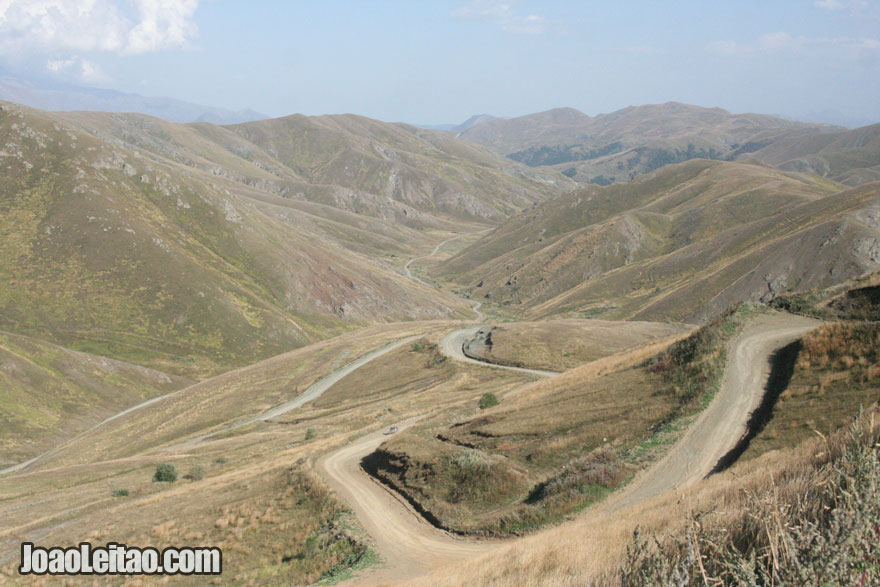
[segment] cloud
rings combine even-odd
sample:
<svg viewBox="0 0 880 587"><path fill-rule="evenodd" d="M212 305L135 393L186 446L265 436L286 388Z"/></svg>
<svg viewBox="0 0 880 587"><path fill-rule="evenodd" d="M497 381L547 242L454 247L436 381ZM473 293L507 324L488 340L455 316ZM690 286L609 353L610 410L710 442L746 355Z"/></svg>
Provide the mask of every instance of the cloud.
<svg viewBox="0 0 880 587"><path fill-rule="evenodd" d="M80 81L90 84L95 84L109 81L109 78L98 65L86 59L79 57L74 58L54 60L48 60L46 64L46 69L52 72L52 73L75 78Z"/></svg>
<svg viewBox="0 0 880 587"><path fill-rule="evenodd" d="M108 81L108 78L97 64L85 59L80 59L79 68L79 76L81 80L87 83L100 83Z"/></svg>
<svg viewBox="0 0 880 587"><path fill-rule="evenodd" d="M796 54L822 53L827 54L834 51L841 52L870 52L880 50L880 40L873 38L830 37L817 37L795 36L783 31L764 34L753 41L739 42L728 40L721 40L710 43L707 48L710 52L725 56L744 56L753 55L776 51L785 51Z"/></svg>
<svg viewBox="0 0 880 587"><path fill-rule="evenodd" d="M838 0L815 0L814 3L814 7L830 10L840 10L844 8L843 3Z"/></svg>
<svg viewBox="0 0 880 587"><path fill-rule="evenodd" d="M880 4L872 0L814 0L813 5L815 8L832 11L845 12L851 16L864 19L867 18L874 20L880 19Z"/></svg>
<svg viewBox="0 0 880 587"><path fill-rule="evenodd" d="M66 59L64 60L49 60L46 65L47 69L50 71L57 73L65 70L76 63L76 59Z"/></svg>
<svg viewBox="0 0 880 587"><path fill-rule="evenodd" d="M467 18L483 20L497 25L505 32L515 34L541 34L547 30L548 23L546 19L536 14L531 14L524 16L519 16L514 13L511 2L495 0L474 0L470 4L460 7L453 12L453 16L461 18Z"/></svg>
<svg viewBox="0 0 880 587"><path fill-rule="evenodd" d="M111 52L124 55L133 55L186 46L199 33L193 19L199 0L131 0L125 3L118 0L0 0L0 50L7 52L46 52L65 51L88 52Z"/></svg>

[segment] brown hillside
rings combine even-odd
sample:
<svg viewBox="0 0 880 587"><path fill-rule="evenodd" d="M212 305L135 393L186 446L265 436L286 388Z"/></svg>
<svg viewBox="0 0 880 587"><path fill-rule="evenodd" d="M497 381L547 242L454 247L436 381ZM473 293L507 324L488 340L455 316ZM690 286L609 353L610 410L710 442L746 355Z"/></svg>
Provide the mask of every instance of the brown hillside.
<svg viewBox="0 0 880 587"><path fill-rule="evenodd" d="M463 302L412 282L380 260L365 256L388 244L387 260L432 246L424 234L386 222L309 202L293 202L219 176L194 172L191 168L81 132L50 115L5 104L0 112L0 135L3 145L0 178L0 328L35 336L77 349L179 372L202 374L250 362L316 341L370 321L468 315Z"/></svg>
<svg viewBox="0 0 880 587"><path fill-rule="evenodd" d="M465 285L472 297L510 306L532 317L559 315L612 318L706 320L731 304L747 300L767 300L782 292L834 284L877 267L878 226L871 206L880 194L877 183L844 192L839 185L811 176L786 173L762 165L698 160L666 168L627 184L604 187L590 186L523 212L435 269L437 276Z"/></svg>

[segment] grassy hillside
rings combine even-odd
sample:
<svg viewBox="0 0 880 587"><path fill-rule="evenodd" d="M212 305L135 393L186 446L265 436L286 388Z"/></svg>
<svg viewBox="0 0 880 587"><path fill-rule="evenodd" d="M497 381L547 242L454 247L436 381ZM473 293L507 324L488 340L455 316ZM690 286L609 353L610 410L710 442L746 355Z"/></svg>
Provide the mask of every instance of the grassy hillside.
<svg viewBox="0 0 880 587"><path fill-rule="evenodd" d="M205 123L175 124L142 115L86 112L53 115L101 138L118 142L151 158L160 158L204 173L213 180L221 178L241 186L286 199L319 203L365 217L384 220L417 229L432 228L455 229L460 221L494 223L525 206L570 187L571 180L552 170L531 170L470 143L455 140L439 133L401 124L390 124L354 115L308 117L300 115L220 127Z"/></svg>
<svg viewBox="0 0 880 587"><path fill-rule="evenodd" d="M468 356L481 358L493 363L511 366L556 371L563 371L606 356L637 348L663 338L688 331L684 325L676 324L570 319L551 320L535 322L513 322L483 327L464 348Z"/></svg>
<svg viewBox="0 0 880 587"><path fill-rule="evenodd" d="M762 148L751 155L760 160L787 170L810 172L852 186L880 180L880 123L852 130L841 130L810 137L787 137Z"/></svg>
<svg viewBox="0 0 880 587"><path fill-rule="evenodd" d="M183 373L206 374L283 352L375 320L467 316L463 303L405 279L385 263L363 255L403 234L379 219L358 220L350 213L307 202L288 207L286 200L254 189L218 178L215 182L167 160L152 158L66 126L53 116L5 105L0 113L0 136L3 140L0 176L0 327L79 349ZM415 241L412 231L405 233L404 243ZM405 253L399 244L389 255ZM432 240L418 245L428 249Z"/></svg>
<svg viewBox="0 0 880 587"><path fill-rule="evenodd" d="M704 321L740 301L766 301L784 292L834 284L875 268L880 260L875 250L880 229L871 205L880 195L880 186L873 184L846 191L838 184L814 176L788 173L758 164L695 160L642 176L629 183L605 187L590 186L526 210L432 270L435 276L464 287L471 297L509 306L531 318L557 316Z"/></svg>
<svg viewBox="0 0 880 587"><path fill-rule="evenodd" d="M430 415L448 419L474 406L485 389L502 395L530 380L526 376L436 359L436 341L458 323L438 321L375 325L303 348L197 383L144 409L137 410L82 435L21 473L0 477L0 499L4 522L0 530L0 582L15 583L15 568L6 564L18 556L19 541L35 537L61 545L85 536L102 543L112 540L162 547L173 544L216 544L224 548L224 580L265 584L306 584L343 571L369 557L369 541L351 514L314 474L310 463L321 454L349 443L353 438L417 416ZM400 348L344 378L320 398L286 415L236 428L232 426L300 394L308 385L369 351L413 334L423 334L425 338ZM158 463L172 463L180 475L176 483L155 483L151 478ZM113 494L123 488L129 495Z"/></svg>
<svg viewBox="0 0 880 587"><path fill-rule="evenodd" d="M125 408L191 384L191 380L111 359L74 351L27 337L0 331L0 469L29 459Z"/></svg>

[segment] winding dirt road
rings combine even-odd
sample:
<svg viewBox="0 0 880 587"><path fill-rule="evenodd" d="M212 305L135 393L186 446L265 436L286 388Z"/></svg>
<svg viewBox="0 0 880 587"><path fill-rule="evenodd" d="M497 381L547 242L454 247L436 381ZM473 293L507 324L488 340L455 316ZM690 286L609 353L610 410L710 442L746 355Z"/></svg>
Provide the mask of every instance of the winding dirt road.
<svg viewBox="0 0 880 587"><path fill-rule="evenodd" d="M704 478L724 454L733 447L745 431L748 417L761 401L769 373L769 360L772 353L818 325L817 321L790 315L772 314L758 317L732 343L722 387L710 405L663 459L635 479L626 489L599 505L605 511L615 511L685 486ZM364 583L403 579L486 552L498 546L499 542L471 542L456 537L432 527L398 495L368 475L360 466L360 460L377 448L387 436L380 430L323 457L317 463L317 471L350 505L374 541L386 564L384 568L371 570L355 580ZM451 354L453 358L486 366L491 365L462 356L459 341L473 335L475 328L454 331L444 338L443 352L459 349ZM401 430L418 420L414 419L399 424Z"/></svg>
<svg viewBox="0 0 880 587"><path fill-rule="evenodd" d="M485 230L474 233L463 233L445 240L437 244L431 253L423 256L410 258L403 267L404 271L407 277L416 282L429 287L436 289L435 286L417 277L412 274L409 267L414 261L429 258L437 254L442 246L450 242L472 234L481 234L493 230L493 227ZM486 317L479 309L483 303L479 301L467 300L473 304L472 309L476 316L476 320L482 322Z"/></svg>
<svg viewBox="0 0 880 587"><path fill-rule="evenodd" d="M493 363L473 358L465 354L463 350L465 344L476 335L481 326L478 325L450 332L442 339L440 346L442 351L445 355L458 361L472 364L534 375L545 378L554 376L559 374L558 372L525 368L506 366Z"/></svg>
<svg viewBox="0 0 880 587"><path fill-rule="evenodd" d="M679 489L705 478L725 454L733 448L746 431L749 416L759 405L763 397L770 371L770 358L773 352L795 340L821 323L816 320L797 316L774 313L760 316L753 320L737 338L729 352L724 378L720 389L713 400L671 450L659 462L639 476L622 492L608 500L607 505L613 511L653 498L667 491Z"/></svg>
<svg viewBox="0 0 880 587"><path fill-rule="evenodd" d="M115 414L101 421L58 446L29 460L23 462L0 470L0 476L22 470L34 463L57 453L71 442L116 419L135 411L151 405L183 391L188 388L184 388L156 397L152 398Z"/></svg>
<svg viewBox="0 0 880 587"><path fill-rule="evenodd" d="M401 497L368 475L360 466L361 460L376 449L388 436L383 429L373 433L319 459L316 464L317 471L325 480L350 506L372 539L385 564L380 568L372 568L356 579L359 583L398 580L413 577L439 567L481 554L499 546L499 542L473 541L455 537L430 525ZM419 420L415 418L398 424L401 431Z"/></svg>

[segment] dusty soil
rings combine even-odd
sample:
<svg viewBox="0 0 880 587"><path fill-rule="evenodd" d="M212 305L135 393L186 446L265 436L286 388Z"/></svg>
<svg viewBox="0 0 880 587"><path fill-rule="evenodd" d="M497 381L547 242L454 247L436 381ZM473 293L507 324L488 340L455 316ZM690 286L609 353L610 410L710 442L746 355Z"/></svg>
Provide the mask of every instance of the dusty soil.
<svg viewBox="0 0 880 587"><path fill-rule="evenodd" d="M666 491L678 489L704 478L745 433L749 415L760 405L770 371L770 357L772 353L819 325L819 321L803 317L773 313L757 317L741 334L732 345L721 389L711 403L667 455L651 468L647 470L618 495L611 498L605 505L616 510L650 499Z"/></svg>

